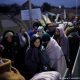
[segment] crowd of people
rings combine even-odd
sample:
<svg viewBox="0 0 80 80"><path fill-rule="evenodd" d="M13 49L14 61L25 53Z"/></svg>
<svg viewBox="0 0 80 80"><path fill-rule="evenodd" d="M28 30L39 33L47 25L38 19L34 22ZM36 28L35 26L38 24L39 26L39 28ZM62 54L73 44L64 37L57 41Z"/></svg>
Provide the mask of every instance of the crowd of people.
<svg viewBox="0 0 80 80"><path fill-rule="evenodd" d="M4 62L1 61L1 59L6 58L6 59L10 59L12 62L12 66L18 69L20 73L24 76L26 80L34 80L36 79L32 78L35 74L37 77L38 73L44 72L42 74L46 72L53 71L60 74L62 78L63 74L64 75L66 68L70 68L70 70L72 69L74 62L78 49L80 41L80 26L75 28L76 27L66 27L66 28L55 23L49 23L45 25L47 26L43 26L39 23L41 22L35 22L33 25L32 29L28 31L26 31L24 27L20 27L20 28L19 32L15 33L13 31L9 30L5 31L3 35L2 36L0 43L0 65L4 63Z"/></svg>

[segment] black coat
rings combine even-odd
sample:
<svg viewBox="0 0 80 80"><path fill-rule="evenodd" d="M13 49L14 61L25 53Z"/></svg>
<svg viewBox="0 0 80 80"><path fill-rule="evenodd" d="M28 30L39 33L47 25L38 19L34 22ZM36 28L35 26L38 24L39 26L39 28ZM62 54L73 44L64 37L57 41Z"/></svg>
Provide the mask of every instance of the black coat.
<svg viewBox="0 0 80 80"><path fill-rule="evenodd" d="M39 48L30 48L27 52L25 57L25 61L26 67L28 74L27 74L30 78L37 73L44 71L49 70L49 59L46 54L47 53L43 53L43 52L44 51ZM45 69L46 68L48 69Z"/></svg>
<svg viewBox="0 0 80 80"><path fill-rule="evenodd" d="M16 64L16 56L18 52L18 48L17 44L15 40L15 36L13 34L12 38L12 42L9 43L7 40L7 38L5 36L8 31L4 33L1 43L4 47L4 49L2 53L2 57L5 58L10 59L14 64L15 66Z"/></svg>

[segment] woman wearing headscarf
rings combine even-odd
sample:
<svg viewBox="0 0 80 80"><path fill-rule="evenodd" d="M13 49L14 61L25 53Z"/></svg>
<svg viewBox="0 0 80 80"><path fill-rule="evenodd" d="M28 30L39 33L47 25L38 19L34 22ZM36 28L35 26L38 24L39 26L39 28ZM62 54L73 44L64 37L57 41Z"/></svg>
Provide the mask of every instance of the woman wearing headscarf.
<svg viewBox="0 0 80 80"><path fill-rule="evenodd" d="M65 34L64 31L64 27L60 26L62 27L57 27L54 35L54 38L60 46L61 47L65 57L68 64L69 58L69 43L68 38Z"/></svg>
<svg viewBox="0 0 80 80"><path fill-rule="evenodd" d="M19 72L16 68L12 67L11 63L12 63L10 59L2 58L2 56L1 55L4 49L3 45L0 44L0 80L25 80L25 79Z"/></svg>
<svg viewBox="0 0 80 80"><path fill-rule="evenodd" d="M48 70L48 65L49 61L48 60L48 56L47 58L45 52L44 54L41 46L42 41L41 43L41 38L37 35L33 35L31 38L31 40L30 47L26 53L25 59L26 67L28 73L27 74L29 78L29 79L37 73L42 72L40 71ZM41 56L44 55L45 55L45 56L47 60L45 62L44 57ZM46 66L46 64L47 64L47 65Z"/></svg>
<svg viewBox="0 0 80 80"><path fill-rule="evenodd" d="M10 59L13 63L14 67L16 64L16 55L18 51L17 50L17 45L15 41L15 36L13 35L15 35L13 31L7 30L9 31L5 31L5 34L4 32L3 37L1 43L4 47L4 49L1 55L2 55L3 59L4 58Z"/></svg>
<svg viewBox="0 0 80 80"><path fill-rule="evenodd" d="M42 39L42 35L45 33L44 28L43 26L39 26L37 30L37 33L36 34L40 36Z"/></svg>

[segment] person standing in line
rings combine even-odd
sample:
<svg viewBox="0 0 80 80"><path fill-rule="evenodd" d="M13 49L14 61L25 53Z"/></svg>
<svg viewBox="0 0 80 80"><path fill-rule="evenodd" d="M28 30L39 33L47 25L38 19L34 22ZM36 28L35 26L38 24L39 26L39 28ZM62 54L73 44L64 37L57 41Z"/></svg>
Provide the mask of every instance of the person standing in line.
<svg viewBox="0 0 80 80"><path fill-rule="evenodd" d="M36 34L31 37L30 47L27 51L25 57L25 61L27 72L27 76L28 74L29 79L36 74L43 71L49 70L49 59L46 54L43 48L42 47L42 43L41 38L37 35Z"/></svg>
<svg viewBox="0 0 80 80"><path fill-rule="evenodd" d="M53 37L57 42L61 48L64 54L66 61L67 65L70 65L68 64L69 62L69 43L68 38L64 32L64 28L62 27L57 27L54 34L54 37Z"/></svg>
<svg viewBox="0 0 80 80"><path fill-rule="evenodd" d="M30 46L30 38L27 32L24 27L21 27L20 30L20 32L16 33L16 41L18 45L18 54L16 55L17 59L17 61L16 59L17 63L16 67L18 68L22 75L26 77L26 73L25 62L24 60L26 51Z"/></svg>
<svg viewBox="0 0 80 80"><path fill-rule="evenodd" d="M15 40L15 35L13 31L9 30L8 30L4 32L2 40L1 39L1 43L4 47L4 51L3 49L1 56L2 54L2 58L6 58L11 60L14 66L16 65L16 56L18 51L17 47L18 49L17 44Z"/></svg>
<svg viewBox="0 0 80 80"><path fill-rule="evenodd" d="M56 41L52 38L50 38L50 35L46 33L42 36L42 41L43 45L46 49L47 55L49 56L50 60L50 67L52 70L56 70L57 71L63 76L67 67L66 65L66 61L62 50L61 48Z"/></svg>

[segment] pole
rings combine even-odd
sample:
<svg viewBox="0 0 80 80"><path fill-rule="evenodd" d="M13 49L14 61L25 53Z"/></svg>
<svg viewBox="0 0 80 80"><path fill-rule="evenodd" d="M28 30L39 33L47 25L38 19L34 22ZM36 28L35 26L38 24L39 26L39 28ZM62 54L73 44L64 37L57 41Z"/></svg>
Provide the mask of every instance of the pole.
<svg viewBox="0 0 80 80"><path fill-rule="evenodd" d="M66 9L64 9L64 21L66 18Z"/></svg>
<svg viewBox="0 0 80 80"><path fill-rule="evenodd" d="M31 0L29 0L29 28L32 28L32 11Z"/></svg>
<svg viewBox="0 0 80 80"><path fill-rule="evenodd" d="M76 0L76 18L78 15L78 0Z"/></svg>

